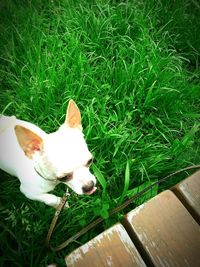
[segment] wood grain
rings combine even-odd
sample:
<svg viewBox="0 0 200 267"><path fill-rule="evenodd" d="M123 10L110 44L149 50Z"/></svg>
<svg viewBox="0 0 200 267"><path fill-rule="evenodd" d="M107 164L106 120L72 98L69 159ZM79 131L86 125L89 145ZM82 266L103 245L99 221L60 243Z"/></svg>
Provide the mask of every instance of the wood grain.
<svg viewBox="0 0 200 267"><path fill-rule="evenodd" d="M116 267L144 267L146 266L143 261L136 249L130 238L124 228L120 223L118 223L79 248L74 251L65 258L66 263L68 267L111 267L109 266Z"/></svg>
<svg viewBox="0 0 200 267"><path fill-rule="evenodd" d="M200 171L198 171L184 180L182 181L172 188L173 191L192 215L199 224L200 224Z"/></svg>
<svg viewBox="0 0 200 267"><path fill-rule="evenodd" d="M123 223L133 241L137 245L138 249L145 260L148 266L163 267L200 267L200 227L190 214L178 199L171 191L168 190L151 199L151 200L135 209L126 215Z"/></svg>

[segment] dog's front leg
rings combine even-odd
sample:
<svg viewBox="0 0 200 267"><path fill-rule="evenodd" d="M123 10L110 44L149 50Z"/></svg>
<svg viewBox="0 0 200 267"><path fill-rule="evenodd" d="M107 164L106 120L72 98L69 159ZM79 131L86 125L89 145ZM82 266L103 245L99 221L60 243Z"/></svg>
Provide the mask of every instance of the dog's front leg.
<svg viewBox="0 0 200 267"><path fill-rule="evenodd" d="M41 193L28 190L27 191L27 187L24 186L23 187L21 183L20 190L28 199L34 200L42 202L49 206L51 206L55 208L57 208L60 203L61 199L61 197L57 197L56 195L44 192L41 192ZM64 207L65 208L69 208L68 202L67 201ZM52 187L51 190L53 189Z"/></svg>
<svg viewBox="0 0 200 267"><path fill-rule="evenodd" d="M33 199L31 200L35 200L45 203L47 205L51 206L55 208L57 208L61 200L61 198L56 196L52 194L46 193L42 193L44 194L41 194L33 196L29 196L29 198Z"/></svg>

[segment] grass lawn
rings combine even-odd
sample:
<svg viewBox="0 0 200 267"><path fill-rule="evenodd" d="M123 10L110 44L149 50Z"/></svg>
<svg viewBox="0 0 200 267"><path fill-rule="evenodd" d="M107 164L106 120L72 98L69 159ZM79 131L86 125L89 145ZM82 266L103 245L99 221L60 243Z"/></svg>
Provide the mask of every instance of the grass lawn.
<svg viewBox="0 0 200 267"><path fill-rule="evenodd" d="M119 220L123 214L148 198L169 187L185 176L180 174L166 184L154 189L144 197L133 203L124 211L108 219L108 211L115 207L133 195L141 188L145 187L177 169L200 162L199 130L200 126L200 87L199 83L200 73L200 19L200 6L197 1L182 0L172 1L119 1L100 0L94 1L48 0L8 0L0 2L0 82L0 113L16 116L21 119L33 122L48 132L54 131L63 122L69 99L74 99L81 110L84 133L89 147L95 158L92 170L98 178L98 190L93 196L79 196L72 192L69 201L70 209L63 212L54 236L54 242L59 244L99 216L105 218L104 222L58 253L49 252L45 247L44 241L55 209L38 202L29 200L19 191L19 180L1 171L0 216L0 245L2 252L0 258L0 266L21 266L33 267L44 266L54 261L60 266L64 266L64 256ZM62 184L56 188L56 194L62 196L66 188Z"/></svg>

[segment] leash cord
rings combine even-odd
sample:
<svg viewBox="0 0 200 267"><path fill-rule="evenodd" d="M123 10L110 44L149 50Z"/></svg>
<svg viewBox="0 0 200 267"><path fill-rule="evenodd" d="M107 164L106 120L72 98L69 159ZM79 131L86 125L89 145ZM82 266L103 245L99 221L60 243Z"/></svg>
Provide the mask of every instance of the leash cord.
<svg viewBox="0 0 200 267"><path fill-rule="evenodd" d="M51 237L57 222L59 216L67 200L67 194L64 194L63 198L62 198L60 203L57 208L49 229L46 240L47 247L53 251L58 251L64 248L84 234L96 226L104 220L104 219L100 217L95 220L91 223L89 224L74 235L59 245L55 247L52 247L50 243ZM169 178L181 172L193 169L200 169L200 165L194 165L179 170L170 174L163 178L155 182L148 186L132 197L126 201L124 203L113 209L109 212L109 217L125 208L137 198L141 196L148 191L153 187L165 181Z"/></svg>

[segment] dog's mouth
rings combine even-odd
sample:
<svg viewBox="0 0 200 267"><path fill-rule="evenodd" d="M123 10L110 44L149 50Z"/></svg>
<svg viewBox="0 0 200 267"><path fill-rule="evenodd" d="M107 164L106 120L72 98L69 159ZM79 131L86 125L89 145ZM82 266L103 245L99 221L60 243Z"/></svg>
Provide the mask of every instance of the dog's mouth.
<svg viewBox="0 0 200 267"><path fill-rule="evenodd" d="M90 195L94 193L96 191L97 187L93 187L90 191L86 192L85 193L85 194Z"/></svg>

